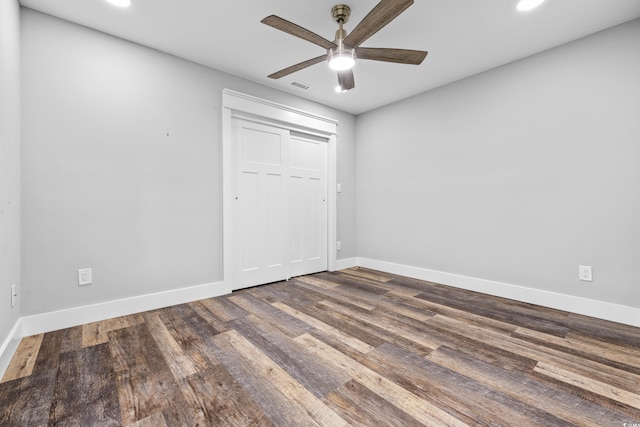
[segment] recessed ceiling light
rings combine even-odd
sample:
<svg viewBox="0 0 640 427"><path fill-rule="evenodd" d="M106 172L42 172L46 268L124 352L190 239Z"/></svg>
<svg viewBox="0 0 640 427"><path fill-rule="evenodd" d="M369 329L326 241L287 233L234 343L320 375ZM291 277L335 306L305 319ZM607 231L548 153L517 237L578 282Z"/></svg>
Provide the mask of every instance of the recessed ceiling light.
<svg viewBox="0 0 640 427"><path fill-rule="evenodd" d="M544 1L545 0L520 0L518 4L517 5L517 9L521 11L529 11L541 5Z"/></svg>
<svg viewBox="0 0 640 427"><path fill-rule="evenodd" d="M106 0L110 3L116 6L121 7L127 7L131 5L131 0Z"/></svg>

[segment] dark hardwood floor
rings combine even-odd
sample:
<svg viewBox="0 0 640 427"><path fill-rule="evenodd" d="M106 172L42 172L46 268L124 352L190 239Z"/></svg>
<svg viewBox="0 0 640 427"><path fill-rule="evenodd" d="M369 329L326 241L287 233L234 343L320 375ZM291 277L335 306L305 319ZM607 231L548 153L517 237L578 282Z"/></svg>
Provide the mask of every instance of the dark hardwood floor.
<svg viewBox="0 0 640 427"><path fill-rule="evenodd" d="M568 313L355 267L336 273L321 273L213 298L24 338L0 384L0 426L196 426L219 425L285 426L346 425L379 426L447 425L516 426L640 426L640 329Z"/></svg>

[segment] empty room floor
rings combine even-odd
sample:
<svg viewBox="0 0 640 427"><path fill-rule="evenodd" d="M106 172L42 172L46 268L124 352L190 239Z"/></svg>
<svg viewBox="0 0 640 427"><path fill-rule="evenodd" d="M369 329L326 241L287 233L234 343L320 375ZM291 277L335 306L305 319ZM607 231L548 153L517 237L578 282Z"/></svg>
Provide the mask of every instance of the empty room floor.
<svg viewBox="0 0 640 427"><path fill-rule="evenodd" d="M196 426L219 425L283 426L350 425L375 426L449 425L492 426L640 426L640 329L610 322L370 270L355 268L333 273L319 273L207 299L24 338L0 384L0 426Z"/></svg>

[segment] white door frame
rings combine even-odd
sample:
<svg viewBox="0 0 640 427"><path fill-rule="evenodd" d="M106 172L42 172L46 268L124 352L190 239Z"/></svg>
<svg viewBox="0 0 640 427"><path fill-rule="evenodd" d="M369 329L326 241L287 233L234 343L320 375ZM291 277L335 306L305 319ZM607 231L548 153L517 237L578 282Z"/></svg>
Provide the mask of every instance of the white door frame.
<svg viewBox="0 0 640 427"><path fill-rule="evenodd" d="M235 274L232 270L234 264L232 258L234 254L231 241L232 235L232 204L235 196L232 192L231 182L232 164L231 146L233 142L231 129L233 117L247 118L296 131L328 138L328 160L327 175L328 197L327 202L328 216L327 259L329 271L334 271L336 267L337 215L336 168L337 120L324 117L228 89L224 89L222 107L222 132L223 200L223 282L228 293L237 288L237 284L233 283Z"/></svg>

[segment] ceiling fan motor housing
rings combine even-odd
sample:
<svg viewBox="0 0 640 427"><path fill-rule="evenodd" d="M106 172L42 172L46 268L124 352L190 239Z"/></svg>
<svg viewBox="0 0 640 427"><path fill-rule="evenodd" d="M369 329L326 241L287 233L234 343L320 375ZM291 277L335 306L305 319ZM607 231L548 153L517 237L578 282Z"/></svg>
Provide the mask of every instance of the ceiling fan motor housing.
<svg viewBox="0 0 640 427"><path fill-rule="evenodd" d="M343 24L347 23L350 15L351 11L349 6L342 4L340 4L333 7L331 11L333 19L339 24Z"/></svg>

